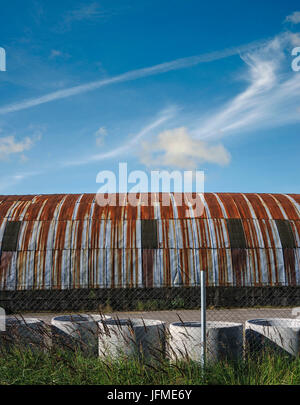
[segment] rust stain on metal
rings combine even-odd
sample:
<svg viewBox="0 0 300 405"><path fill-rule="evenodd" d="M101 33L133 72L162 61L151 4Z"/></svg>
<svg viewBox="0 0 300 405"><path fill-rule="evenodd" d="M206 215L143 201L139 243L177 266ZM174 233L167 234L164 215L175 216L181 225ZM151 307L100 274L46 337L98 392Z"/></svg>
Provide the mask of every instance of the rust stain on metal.
<svg viewBox="0 0 300 405"><path fill-rule="evenodd" d="M114 199L113 195L76 194L72 195L0 196L0 289L39 289L145 287L199 285L200 279L199 274L202 269L207 271L207 285L230 285L236 286L259 285L300 285L300 194L215 193L191 194L187 197L179 193L142 193L136 195L120 194ZM2 251L2 240L7 223L12 221L21 223L16 251L12 252ZM115 202L116 206L98 206L99 197ZM193 210L190 203L196 200L204 206L200 214ZM291 229L294 244L289 244L282 229ZM235 227L228 226L230 219L238 222Z"/></svg>

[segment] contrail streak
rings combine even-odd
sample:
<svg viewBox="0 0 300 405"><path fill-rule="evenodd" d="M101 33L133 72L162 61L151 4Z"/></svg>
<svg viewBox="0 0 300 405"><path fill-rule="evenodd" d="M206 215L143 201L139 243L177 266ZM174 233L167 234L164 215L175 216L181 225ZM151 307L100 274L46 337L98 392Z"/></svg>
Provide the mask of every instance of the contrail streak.
<svg viewBox="0 0 300 405"><path fill-rule="evenodd" d="M195 56L177 59L173 61L155 65L151 67L134 70L113 77L84 84L49 93L42 96L21 101L22 102L13 103L6 106L0 107L0 114L2 115L26 109L53 101L66 98L97 89L114 83L130 81L144 77L150 76L163 73L174 70L177 70L189 67L202 63L209 62L229 57L252 49L262 45L265 41L256 41L240 46L226 49L222 51L217 51Z"/></svg>

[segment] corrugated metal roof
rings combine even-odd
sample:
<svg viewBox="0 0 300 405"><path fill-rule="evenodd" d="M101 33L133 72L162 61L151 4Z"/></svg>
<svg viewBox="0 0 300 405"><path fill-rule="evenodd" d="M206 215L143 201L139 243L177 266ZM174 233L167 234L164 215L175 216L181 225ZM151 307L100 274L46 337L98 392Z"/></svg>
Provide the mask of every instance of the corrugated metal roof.
<svg viewBox="0 0 300 405"><path fill-rule="evenodd" d="M300 285L300 194L208 193L191 195L204 205L200 215L192 210L186 201L182 204L183 194L146 193L138 195L136 207L128 203L128 194L117 195L117 206L98 206L95 194L15 196L0 196L0 245L1 251L0 274L0 289L50 289L116 287L144 287L198 285L200 269L208 270L208 285ZM2 241L8 222L21 222L15 250L10 252ZM166 207L165 198L171 201ZM9 242L7 246L15 245Z"/></svg>

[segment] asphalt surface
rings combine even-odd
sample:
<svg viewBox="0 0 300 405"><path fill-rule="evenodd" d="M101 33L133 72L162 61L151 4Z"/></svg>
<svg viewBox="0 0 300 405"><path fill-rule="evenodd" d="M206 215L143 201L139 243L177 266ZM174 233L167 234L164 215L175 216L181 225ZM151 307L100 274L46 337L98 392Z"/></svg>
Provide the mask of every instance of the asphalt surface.
<svg viewBox="0 0 300 405"><path fill-rule="evenodd" d="M218 321L244 323L247 320L261 318L296 318L296 314L292 313L293 308L245 308L241 309L213 309L207 310L207 321ZM127 312L123 312L105 313L105 315L109 315L121 319L128 318L139 318L160 320L169 323L179 321L200 321L201 317L200 310L174 310L170 311L169 311ZM70 314L75 314L75 312L61 312L59 313L24 313L23 316L27 318L31 317L40 319L47 323L51 323L51 320L54 316ZM298 316L300 318L300 308ZM90 313L98 313L96 312L87 312Z"/></svg>

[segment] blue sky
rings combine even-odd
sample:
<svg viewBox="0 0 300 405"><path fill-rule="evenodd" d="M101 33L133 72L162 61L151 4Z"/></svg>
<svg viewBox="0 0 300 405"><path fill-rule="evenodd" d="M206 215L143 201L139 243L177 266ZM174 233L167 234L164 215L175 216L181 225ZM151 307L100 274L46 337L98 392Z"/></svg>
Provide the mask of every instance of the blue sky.
<svg viewBox="0 0 300 405"><path fill-rule="evenodd" d="M203 170L205 174L205 191L299 193L299 174L300 72L292 70L292 49L300 45L300 7L297 1L276 2L269 0L200 2L195 0L163 0L35 1L1 1L0 47L6 50L6 71L0 73L0 194L73 193L96 192L99 186L96 182L97 172L105 170L117 171L119 162L127 162L129 170Z"/></svg>

